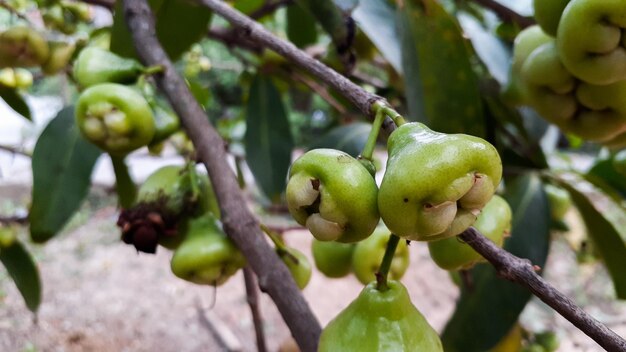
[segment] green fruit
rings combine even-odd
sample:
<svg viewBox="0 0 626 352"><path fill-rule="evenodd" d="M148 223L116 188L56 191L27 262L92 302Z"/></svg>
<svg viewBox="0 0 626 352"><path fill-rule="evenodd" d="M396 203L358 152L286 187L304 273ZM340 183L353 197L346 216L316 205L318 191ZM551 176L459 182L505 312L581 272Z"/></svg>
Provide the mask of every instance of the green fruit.
<svg viewBox="0 0 626 352"><path fill-rule="evenodd" d="M90 141L102 149L114 155L124 155L149 144L154 136L155 130L155 124L152 112L148 104L142 95L129 87L120 84L104 83L89 88L82 93L77 101L75 114L78 127L84 136Z"/></svg>
<svg viewBox="0 0 626 352"><path fill-rule="evenodd" d="M366 352L393 351L416 352L434 352L443 351L440 339L436 332L411 302L407 290L399 281L388 281L389 289L383 292L376 289L376 283L372 282L365 287L356 299L326 326L321 335L318 348L318 352L334 352L338 351L347 352Z"/></svg>
<svg viewBox="0 0 626 352"><path fill-rule="evenodd" d="M544 188L548 198L550 206L551 216L552 220L561 221L565 216L572 204L572 201L569 192L562 188L550 184L546 184Z"/></svg>
<svg viewBox="0 0 626 352"><path fill-rule="evenodd" d="M82 50L74 62L73 77L80 86L84 88L103 83L111 82L114 83L131 83L135 81L143 71L144 67L140 63L135 60L121 57L107 50L95 46L91 46Z"/></svg>
<svg viewBox="0 0 626 352"><path fill-rule="evenodd" d="M366 284L376 279L375 274L378 272L391 234L389 230L383 227L378 227L371 236L357 244L352 257L352 269L356 277L361 283ZM402 278L409 265L410 259L408 247L405 240L400 240L393 257L388 275L392 280L398 280Z"/></svg>
<svg viewBox="0 0 626 352"><path fill-rule="evenodd" d="M49 49L47 42L37 31L31 28L23 26L16 26L5 31L0 34L0 67L30 67L42 65L48 59Z"/></svg>
<svg viewBox="0 0 626 352"><path fill-rule="evenodd" d="M187 227L185 239L175 251L171 260L171 270L177 277L197 284L212 285L220 285L246 265L245 258L223 231L219 222L212 214L208 213L201 217L190 220Z"/></svg>
<svg viewBox="0 0 626 352"><path fill-rule="evenodd" d="M560 57L554 42L549 42L535 49L525 62L522 68L521 77L526 89L527 101L542 117L558 126L563 130L577 135L585 139L601 142L607 142L626 132L626 80L607 85L598 86L582 82L578 83L561 61Z"/></svg>
<svg viewBox="0 0 626 352"><path fill-rule="evenodd" d="M318 270L328 277L333 278L338 278L346 276L350 273L352 264L352 255L356 245L329 241L320 241L316 239L313 239L312 246L312 252L315 264Z"/></svg>
<svg viewBox="0 0 626 352"><path fill-rule="evenodd" d="M559 23L562 14L565 8L570 1L571 0L533 0L534 12L534 16L536 21L543 30L546 33L552 36L556 36Z"/></svg>
<svg viewBox="0 0 626 352"><path fill-rule="evenodd" d="M485 262L486 260L470 246L466 244L456 237L452 237L441 240L428 242L430 254L432 258L438 266L445 270L455 270L468 269L480 262ZM505 236L510 232L512 216L512 212L507 202L499 196L495 195L483 209L481 213L474 224L474 227L499 247L503 245Z"/></svg>
<svg viewBox="0 0 626 352"><path fill-rule="evenodd" d="M560 342L556 333L551 331L548 331L536 334L535 335L535 342L540 345L548 352L556 351L560 347Z"/></svg>
<svg viewBox="0 0 626 352"><path fill-rule="evenodd" d="M626 40L622 34L626 28L626 7L622 0L572 0L565 9L560 20L557 33L557 44L559 55L567 69L575 76L585 82L598 85L605 85L621 81L626 79Z"/></svg>
<svg viewBox="0 0 626 352"><path fill-rule="evenodd" d="M288 207L291 214L298 223L307 227L316 239L324 241L355 242L368 237L373 231L379 221L379 216L376 202L378 189L374 180L365 167L354 158L343 152L331 149L315 149L306 153L295 161L291 167L286 191Z"/></svg>
<svg viewBox="0 0 626 352"><path fill-rule="evenodd" d="M551 37L544 33L539 26L535 25L527 28L519 33L514 42L512 61L509 78L507 85L503 91L503 96L505 100L514 105L522 105L525 101L525 91L520 76L522 67L528 56L538 47L552 40Z"/></svg>
<svg viewBox="0 0 626 352"><path fill-rule="evenodd" d="M0 71L0 84L6 87L13 88L22 89L26 89L32 86L33 82L33 76L31 72L25 69L21 68L5 68Z"/></svg>
<svg viewBox="0 0 626 352"><path fill-rule="evenodd" d="M206 174L196 173L194 176L190 175L189 168L184 166L170 165L161 168L152 173L138 189L137 203L148 203L163 202L166 209L173 214L189 213L192 207L197 210L193 211L197 214L202 214L206 212L212 212L215 216L219 218L220 212L212 186ZM194 188L198 190L198 199L192 199Z"/></svg>
<svg viewBox="0 0 626 352"><path fill-rule="evenodd" d="M278 255L288 268L297 285L301 290L305 288L310 280L312 273L312 268L309 259L301 252L293 248L287 248L284 250L278 250Z"/></svg>
<svg viewBox="0 0 626 352"><path fill-rule="evenodd" d="M73 55L76 48L74 44L69 43L65 42L49 42L50 49L50 53L49 57L46 61L42 66L42 71L47 75L53 75L59 72L67 67Z"/></svg>
<svg viewBox="0 0 626 352"><path fill-rule="evenodd" d="M460 134L445 134L434 132L421 123L407 123L397 128L388 139L389 158L378 196L378 205L382 219L391 232L409 240L427 241L446 238L459 234L473 224L480 211L491 198L500 182L502 171L502 165L497 151L493 146L481 138Z"/></svg>
<svg viewBox="0 0 626 352"><path fill-rule="evenodd" d="M148 101L151 107L154 115L155 123L155 134L152 141L150 142L150 146L158 144L164 141L176 132L180 130L180 119L165 103L158 99Z"/></svg>

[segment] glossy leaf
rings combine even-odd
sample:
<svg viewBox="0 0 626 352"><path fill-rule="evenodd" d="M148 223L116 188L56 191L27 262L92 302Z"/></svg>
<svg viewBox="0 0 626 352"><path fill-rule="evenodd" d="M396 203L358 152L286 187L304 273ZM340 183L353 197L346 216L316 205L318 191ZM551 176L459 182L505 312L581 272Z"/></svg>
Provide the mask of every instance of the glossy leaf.
<svg viewBox="0 0 626 352"><path fill-rule="evenodd" d="M246 108L246 127L245 140L246 160L258 184L268 198L274 202L278 202L286 184L287 173L291 162L291 155L294 144L290 129L288 117L280 94L270 77L258 75L252 83Z"/></svg>
<svg viewBox="0 0 626 352"><path fill-rule="evenodd" d="M316 43L317 39L317 32L315 19L311 16L312 15L300 6L296 5L292 5L287 8L287 36L290 41L298 47L302 48L310 45Z"/></svg>
<svg viewBox="0 0 626 352"><path fill-rule="evenodd" d="M458 16L458 20L464 31L468 36L477 55L485 65L495 80L504 85L508 80L511 56L511 52L506 45L474 17L466 13L462 12Z"/></svg>
<svg viewBox="0 0 626 352"><path fill-rule="evenodd" d="M337 127L328 132L324 135L317 139L310 145L310 149L319 148L328 148L341 150L355 157L357 157L361 152L366 143L370 131L372 127L370 123L360 122L356 122L351 124Z"/></svg>
<svg viewBox="0 0 626 352"><path fill-rule="evenodd" d="M101 152L98 148L83 139L75 123L73 107L67 107L61 111L46 127L39 138L35 147L32 160L33 180L32 203L29 216L31 239L36 242L44 242L56 235L79 207L88 192L92 170Z"/></svg>
<svg viewBox="0 0 626 352"><path fill-rule="evenodd" d="M148 0L156 20L156 32L158 38L169 57L173 60L177 59L193 44L197 42L205 36L208 29L212 13L208 8L190 1L180 0ZM132 37L126 25L121 0L117 0L115 8L113 24L111 32L111 51L119 55L127 57L137 57L132 40Z"/></svg>
<svg viewBox="0 0 626 352"><path fill-rule="evenodd" d="M435 0L405 0L397 10L397 18L402 50L402 63L405 80L406 93L410 115L409 119L415 119L426 124L434 130L447 133L464 133L482 137L485 135L485 122L483 116L478 81L472 69L470 54L461 30L454 17L447 13L441 4Z"/></svg>
<svg viewBox="0 0 626 352"><path fill-rule="evenodd" d="M395 19L395 6L388 1L372 0L360 0L358 6L354 11L352 16L362 30L396 71L397 73L402 74L402 70L401 47Z"/></svg>
<svg viewBox="0 0 626 352"><path fill-rule="evenodd" d="M13 110L22 116L29 120L32 120L31 113L30 109L23 97L15 88L8 87L0 84L0 98Z"/></svg>
<svg viewBox="0 0 626 352"><path fill-rule="evenodd" d="M473 290L463 289L455 310L442 335L442 341L447 352L480 352L488 350L497 344L511 329L517 321L520 314L531 297L530 291L521 286L498 277L490 264L480 264L470 271L473 282ZM530 259L532 263L544 267L549 247L549 226L550 222L548 202L539 177L532 175L525 175L509 184L505 196L514 213L511 237L506 240L504 248L518 257Z"/></svg>
<svg viewBox="0 0 626 352"><path fill-rule="evenodd" d="M23 245L17 239L13 239L12 243L5 247L3 246L0 247L0 260L13 280L24 300L29 310L36 313L41 301L42 287L39 272L36 263Z"/></svg>
<svg viewBox="0 0 626 352"><path fill-rule="evenodd" d="M626 197L626 177L615 170L612 159L601 159L596 162L588 172L586 178L590 180L596 185L601 187L605 191L609 188L614 191L618 192L622 197Z"/></svg>
<svg viewBox="0 0 626 352"><path fill-rule="evenodd" d="M619 299L626 299L626 275L623 274L626 267L626 210L615 200L609 196L600 188L580 175L573 173L562 173L557 176L557 181L570 192L572 200L580 212L586 226L588 235L593 242L594 248L598 250L613 281L616 294Z"/></svg>

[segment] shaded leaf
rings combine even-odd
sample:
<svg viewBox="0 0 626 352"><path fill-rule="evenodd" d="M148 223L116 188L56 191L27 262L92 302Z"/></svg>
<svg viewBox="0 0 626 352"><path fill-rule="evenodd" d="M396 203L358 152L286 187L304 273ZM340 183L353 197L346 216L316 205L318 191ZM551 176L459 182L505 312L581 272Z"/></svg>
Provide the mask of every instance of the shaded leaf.
<svg viewBox="0 0 626 352"><path fill-rule="evenodd" d="M370 131L372 127L371 123L361 122L356 122L351 124L337 127L328 132L316 140L310 145L310 149L319 148L328 148L341 150L355 157L357 157L361 152L366 143Z"/></svg>
<svg viewBox="0 0 626 352"><path fill-rule="evenodd" d="M246 160L258 184L268 198L274 202L278 202L286 184L287 173L291 162L291 155L294 144L290 129L288 117L279 92L270 78L258 74L252 83L246 108L246 127L245 140Z"/></svg>
<svg viewBox="0 0 626 352"><path fill-rule="evenodd" d="M0 84L0 96L10 108L22 116L29 120L32 120L31 113L30 109L26 102L20 93L14 88L8 87Z"/></svg>
<svg viewBox="0 0 626 352"><path fill-rule="evenodd" d="M330 35L332 40L341 55L346 49L348 49L352 41L354 34L346 23L346 19L340 8L336 6L332 0L295 0L295 3L311 14L317 21L328 35Z"/></svg>
<svg viewBox="0 0 626 352"><path fill-rule="evenodd" d="M405 0L397 10L397 18L402 50L402 63L405 80L406 93L410 115L414 119L424 123L434 130L447 133L465 133L483 137L486 133L477 78L472 69L469 51L460 28L455 19L435 0Z"/></svg>
<svg viewBox="0 0 626 352"><path fill-rule="evenodd" d="M35 147L32 160L33 180L32 203L29 216L31 239L36 242L44 242L56 235L79 207L88 192L92 170L101 152L97 147L83 139L75 123L73 107L67 107L62 110L46 127L39 138Z"/></svg>
<svg viewBox="0 0 626 352"><path fill-rule="evenodd" d="M317 39L317 32L315 18L308 12L300 6L296 5L292 5L287 8L287 38L298 47L302 48L310 45L316 43Z"/></svg>
<svg viewBox="0 0 626 352"><path fill-rule="evenodd" d="M208 29L212 13L208 8L190 1L180 0L148 0L156 20L156 32L159 40L171 60L176 60L195 43L204 37ZM126 25L122 5L122 1L118 0L116 4L111 32L111 51L121 56L137 58L131 35Z"/></svg>
<svg viewBox="0 0 626 352"><path fill-rule="evenodd" d="M596 162L588 172L586 178L599 187L606 191L608 186L615 191L619 192L622 197L626 198L626 177L615 170L612 159L601 159Z"/></svg>
<svg viewBox="0 0 626 352"><path fill-rule="evenodd" d="M530 291L521 286L497 277L495 270L488 264L480 264L470 271L473 281L473 287L471 291L464 287L455 310L442 335L442 341L447 352L475 352L488 350L494 346L512 329L522 311L531 297ZM516 256L529 259L532 263L544 267L549 247L549 205L541 182L536 175L527 174L509 184L505 196L514 213L511 237L507 239L504 248Z"/></svg>
<svg viewBox="0 0 626 352"><path fill-rule="evenodd" d="M626 299L626 275L623 274L626 267L626 210L615 200L606 194L603 190L587 180L581 175L573 173L561 173L555 179L568 190L586 225L588 235L593 242L594 248L598 250L613 281L617 297L621 299Z"/></svg>
<svg viewBox="0 0 626 352"><path fill-rule="evenodd" d="M265 0L237 0L234 5L235 9L236 9L241 12L248 15L260 8L264 4Z"/></svg>
<svg viewBox="0 0 626 352"><path fill-rule="evenodd" d="M29 310L33 312L36 312L41 302L42 288L39 272L37 266L32 257L21 243L17 239L13 239L9 245L0 247L0 261L4 266L13 280L22 296Z"/></svg>
<svg viewBox="0 0 626 352"><path fill-rule="evenodd" d="M401 47L395 19L395 7L389 1L369 0L360 0L358 6L354 11L352 16L358 24L360 28L374 44L380 52L396 71L397 73L402 74L402 68Z"/></svg>

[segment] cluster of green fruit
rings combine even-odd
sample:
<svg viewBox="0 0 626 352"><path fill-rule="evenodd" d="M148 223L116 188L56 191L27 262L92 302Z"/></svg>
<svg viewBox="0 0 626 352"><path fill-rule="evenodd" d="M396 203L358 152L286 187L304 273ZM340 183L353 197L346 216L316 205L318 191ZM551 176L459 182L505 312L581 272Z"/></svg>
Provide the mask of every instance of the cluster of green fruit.
<svg viewBox="0 0 626 352"><path fill-rule="evenodd" d="M122 229L122 238L125 243L133 244L139 252L156 253L157 244L174 251L171 261L171 270L177 277L197 284L212 285L221 285L246 264L245 258L224 232L220 220L220 211L210 181L206 175L197 173L194 164L186 166L167 166L159 169L149 176L139 189L137 202L132 208L122 210L117 224Z"/></svg>
<svg viewBox="0 0 626 352"><path fill-rule="evenodd" d="M521 31L515 40L510 82L504 94L515 104L531 106L544 118L565 131L612 148L620 148L626 146L626 38L623 34L626 27L626 2L612 0L534 0L535 16L538 24Z"/></svg>
<svg viewBox="0 0 626 352"><path fill-rule="evenodd" d="M153 87L143 79L144 75L153 72L151 68L146 68L134 59L124 58L98 46L88 46L80 52L73 64L73 78L83 90L78 99L75 112L77 124L81 132L88 140L113 156L123 156L143 146L158 149L167 138L180 129L180 122L178 117L164 101L155 95Z"/></svg>
<svg viewBox="0 0 626 352"><path fill-rule="evenodd" d="M6 87L13 88L25 89L32 85L33 79L32 73L24 68L40 67L43 73L47 75L53 75L66 68L74 53L75 49L75 45L65 41L48 41L39 31L27 26L19 25L10 28L0 33L0 68L4 68L0 72L0 83Z"/></svg>
<svg viewBox="0 0 626 352"><path fill-rule="evenodd" d="M316 265L321 272L330 277L342 277L352 272L367 286L354 301L326 326L321 336L319 351L374 351L387 350L442 351L440 339L418 310L411 303L406 289L399 281L409 265L407 241L427 241L437 263L448 270L467 268L482 260L479 254L455 237L474 224L498 245L502 246L503 239L510 229L511 211L505 200L493 195L501 180L502 166L498 153L492 145L480 138L460 134L450 135L434 132L421 123L402 123L389 137L387 166L379 189L366 160L356 159L341 151L329 149L315 149L307 152L292 164L287 187L287 200L289 211L297 222L307 227L315 238L312 249ZM381 286L379 277L384 256L388 258L390 281ZM388 244L394 240L398 246L390 259ZM381 219L386 226L376 229Z"/></svg>
<svg viewBox="0 0 626 352"><path fill-rule="evenodd" d="M44 24L49 28L60 32L64 34L72 34L76 32L79 24L82 23L87 23L91 21L92 15L89 5L81 2L68 1L64 0L38 0L38 4Z"/></svg>

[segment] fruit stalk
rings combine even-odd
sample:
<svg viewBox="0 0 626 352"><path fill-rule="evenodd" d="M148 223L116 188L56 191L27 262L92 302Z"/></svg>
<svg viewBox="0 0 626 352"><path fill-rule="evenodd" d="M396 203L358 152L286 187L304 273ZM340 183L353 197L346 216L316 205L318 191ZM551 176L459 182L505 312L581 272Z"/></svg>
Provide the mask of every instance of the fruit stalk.
<svg viewBox="0 0 626 352"><path fill-rule="evenodd" d="M386 250L382 261L380 267L379 271L376 275L377 285L376 287L378 290L383 292L389 289L387 283L387 279L388 275L395 252L400 239L397 235L391 234L388 241Z"/></svg>

